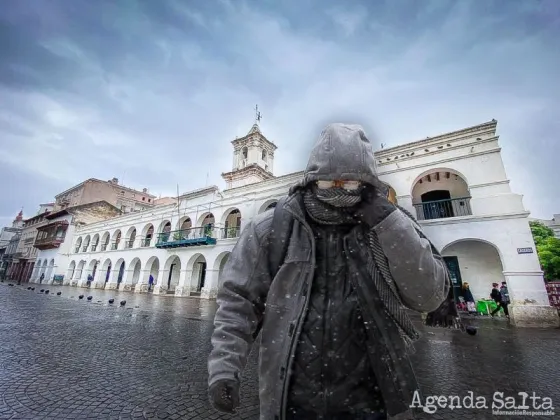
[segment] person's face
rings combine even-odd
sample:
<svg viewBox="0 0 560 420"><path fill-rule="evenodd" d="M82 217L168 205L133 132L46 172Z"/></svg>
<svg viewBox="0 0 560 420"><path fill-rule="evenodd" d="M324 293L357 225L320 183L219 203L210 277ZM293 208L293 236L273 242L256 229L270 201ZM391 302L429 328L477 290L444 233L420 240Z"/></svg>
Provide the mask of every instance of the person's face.
<svg viewBox="0 0 560 420"><path fill-rule="evenodd" d="M357 191L361 187L361 183L358 181L343 180L327 181L321 180L316 182L317 188L320 190L327 190L333 188L340 188L344 189L348 191Z"/></svg>

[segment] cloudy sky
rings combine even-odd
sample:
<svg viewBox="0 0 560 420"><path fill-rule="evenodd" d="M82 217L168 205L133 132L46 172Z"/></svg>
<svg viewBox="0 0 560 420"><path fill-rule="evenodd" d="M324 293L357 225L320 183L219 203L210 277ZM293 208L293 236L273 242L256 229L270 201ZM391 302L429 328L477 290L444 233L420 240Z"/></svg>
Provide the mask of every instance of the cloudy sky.
<svg viewBox="0 0 560 420"><path fill-rule="evenodd" d="M204 186L207 182L224 187L220 174L231 169L231 140L246 133L254 121L254 106L258 103L263 115L261 129L279 147L274 168L277 175L303 169L309 144L326 122L334 120L361 123L390 147L497 118L504 162L514 191L524 194L524 203L535 217L549 218L560 212L558 158L560 154L560 45L560 0L459 1L433 0L342 1L338 0L95 0L5 0L0 17L0 224L5 225L23 205L26 216L35 213L38 203L51 201L54 195L87 178L118 178L126 185L137 188L148 187L153 194L174 195L178 183L182 192Z"/></svg>

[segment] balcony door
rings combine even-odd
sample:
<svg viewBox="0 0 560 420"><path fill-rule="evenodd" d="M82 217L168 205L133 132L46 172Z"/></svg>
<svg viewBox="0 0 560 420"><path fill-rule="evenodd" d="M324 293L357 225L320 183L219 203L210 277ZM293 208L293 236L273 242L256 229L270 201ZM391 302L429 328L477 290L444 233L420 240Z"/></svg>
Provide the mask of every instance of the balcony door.
<svg viewBox="0 0 560 420"><path fill-rule="evenodd" d="M460 295L461 297L462 280L457 256L445 256L443 258L447 266L450 276L450 277L454 290L455 301L457 302Z"/></svg>
<svg viewBox="0 0 560 420"><path fill-rule="evenodd" d="M423 204L424 219L426 220L453 217L454 215L453 209L450 201L441 201L443 200L451 200L451 193L447 190L432 190L421 195L421 200Z"/></svg>

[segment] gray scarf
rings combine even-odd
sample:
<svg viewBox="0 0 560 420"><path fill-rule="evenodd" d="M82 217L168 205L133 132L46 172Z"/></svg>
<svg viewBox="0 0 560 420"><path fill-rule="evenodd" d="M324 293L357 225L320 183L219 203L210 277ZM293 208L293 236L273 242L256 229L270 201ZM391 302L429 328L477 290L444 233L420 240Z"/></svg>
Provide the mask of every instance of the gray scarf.
<svg viewBox="0 0 560 420"><path fill-rule="evenodd" d="M398 327L401 335L411 354L413 350L412 343L420 337L418 333L407 314L390 271L388 262L374 230L370 229L368 235L369 249L367 265L368 270L387 313L391 317ZM347 224L357 224L358 220L354 218L349 210L361 200L361 190L351 191L335 188L324 190L308 189L304 192L303 199L306 210L311 219L318 223L330 225Z"/></svg>

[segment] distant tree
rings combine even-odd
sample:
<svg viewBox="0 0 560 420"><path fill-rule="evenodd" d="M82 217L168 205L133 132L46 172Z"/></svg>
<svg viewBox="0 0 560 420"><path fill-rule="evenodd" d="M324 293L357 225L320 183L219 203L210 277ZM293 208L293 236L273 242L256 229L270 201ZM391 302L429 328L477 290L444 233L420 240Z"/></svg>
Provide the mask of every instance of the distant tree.
<svg viewBox="0 0 560 420"><path fill-rule="evenodd" d="M554 236L553 230L539 222L531 221L530 226L537 250L538 255L542 270L544 271L544 276L547 281L551 281L560 279L560 240Z"/></svg>

